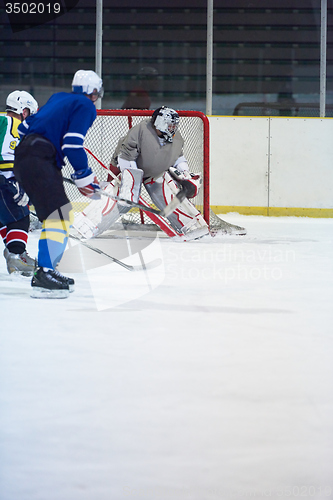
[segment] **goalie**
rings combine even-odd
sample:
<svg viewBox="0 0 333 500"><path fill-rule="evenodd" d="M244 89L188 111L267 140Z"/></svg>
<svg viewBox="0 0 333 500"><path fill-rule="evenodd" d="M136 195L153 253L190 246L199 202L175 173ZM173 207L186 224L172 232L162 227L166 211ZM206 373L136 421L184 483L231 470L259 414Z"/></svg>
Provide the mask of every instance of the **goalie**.
<svg viewBox="0 0 333 500"><path fill-rule="evenodd" d="M170 236L187 240L199 238L209 233L209 228L201 214L188 199L197 196L202 182L200 174L190 173L188 164L183 154L184 141L178 130L179 122L179 115L175 110L164 106L155 110L151 119L142 121L129 130L126 136L120 140L111 160L111 170L118 179L110 183L116 187L120 176L120 184L118 196L124 200L114 204L107 216L108 228L122 215L129 211L131 206L126 204L126 200L138 203L142 184L144 185L154 204L161 210L165 208L180 189L184 189L187 196L173 213L167 217L169 225L160 217L154 217L153 221ZM96 236L106 228L103 223L89 236ZM82 233L83 228L74 223L77 229Z"/></svg>

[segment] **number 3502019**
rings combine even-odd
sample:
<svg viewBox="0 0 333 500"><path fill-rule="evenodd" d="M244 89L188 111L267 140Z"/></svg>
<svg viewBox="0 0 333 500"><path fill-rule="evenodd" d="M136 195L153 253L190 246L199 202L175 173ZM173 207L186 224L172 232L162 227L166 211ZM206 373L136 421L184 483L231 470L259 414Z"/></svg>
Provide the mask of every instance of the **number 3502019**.
<svg viewBox="0 0 333 500"><path fill-rule="evenodd" d="M37 3L20 3L16 2L12 3L9 2L5 4L6 12L8 14L42 14L46 13L51 14L49 13L59 14L61 10L61 6L60 3L45 3L45 4L41 2Z"/></svg>

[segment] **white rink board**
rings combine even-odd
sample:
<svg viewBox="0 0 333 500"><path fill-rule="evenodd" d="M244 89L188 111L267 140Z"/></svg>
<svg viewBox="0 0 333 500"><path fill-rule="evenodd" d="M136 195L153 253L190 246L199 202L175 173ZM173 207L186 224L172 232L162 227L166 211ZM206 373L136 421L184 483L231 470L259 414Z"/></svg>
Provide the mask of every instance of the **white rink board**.
<svg viewBox="0 0 333 500"><path fill-rule="evenodd" d="M248 117L210 117L210 124L210 205L259 206L267 206L268 200L268 134L269 118L263 117L254 118Z"/></svg>
<svg viewBox="0 0 333 500"><path fill-rule="evenodd" d="M333 119L270 118L271 139L270 144L270 154L269 201L271 207L333 208Z"/></svg>
<svg viewBox="0 0 333 500"><path fill-rule="evenodd" d="M210 117L210 205L225 207L256 207L273 208L277 207L315 209L333 209L333 119L327 118L239 117Z"/></svg>

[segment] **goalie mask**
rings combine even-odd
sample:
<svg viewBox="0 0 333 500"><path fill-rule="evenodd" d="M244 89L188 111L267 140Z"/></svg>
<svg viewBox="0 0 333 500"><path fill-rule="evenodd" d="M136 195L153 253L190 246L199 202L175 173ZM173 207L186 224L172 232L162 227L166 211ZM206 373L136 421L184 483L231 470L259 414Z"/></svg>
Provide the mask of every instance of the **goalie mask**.
<svg viewBox="0 0 333 500"><path fill-rule="evenodd" d="M92 70L78 70L75 74L73 78L72 85L72 89L73 93L81 93L89 95L93 95L97 98L102 98L104 94L103 85L102 79Z"/></svg>
<svg viewBox="0 0 333 500"><path fill-rule="evenodd" d="M170 108L164 106L155 110L152 116L152 123L156 129L162 133L166 141L172 142L175 135L177 131L179 124L179 116L177 112L171 108Z"/></svg>
<svg viewBox="0 0 333 500"><path fill-rule="evenodd" d="M31 115L37 113L38 107L38 103L28 92L16 90L7 96L6 102L6 111L13 112L21 115L24 109L28 109Z"/></svg>

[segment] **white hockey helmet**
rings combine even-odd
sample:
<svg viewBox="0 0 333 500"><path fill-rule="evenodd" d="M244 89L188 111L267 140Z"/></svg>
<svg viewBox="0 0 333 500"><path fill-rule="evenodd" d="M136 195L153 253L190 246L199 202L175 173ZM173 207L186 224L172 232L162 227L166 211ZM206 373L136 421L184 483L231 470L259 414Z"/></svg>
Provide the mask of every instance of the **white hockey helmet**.
<svg viewBox="0 0 333 500"><path fill-rule="evenodd" d="M102 80L94 71L90 70L78 70L75 74L73 78L72 85L72 91L75 93L81 93L89 95L93 94L98 97L102 98L104 93Z"/></svg>
<svg viewBox="0 0 333 500"><path fill-rule="evenodd" d="M154 111L152 118L152 122L156 129L160 131L163 135L166 141L172 142L175 135L177 131L179 124L179 116L177 112L173 109L168 107L162 106Z"/></svg>
<svg viewBox="0 0 333 500"><path fill-rule="evenodd" d="M30 115L37 113L38 107L38 103L28 92L16 90L8 95L6 101L6 111L10 111L18 114L22 114L24 109L29 109Z"/></svg>

